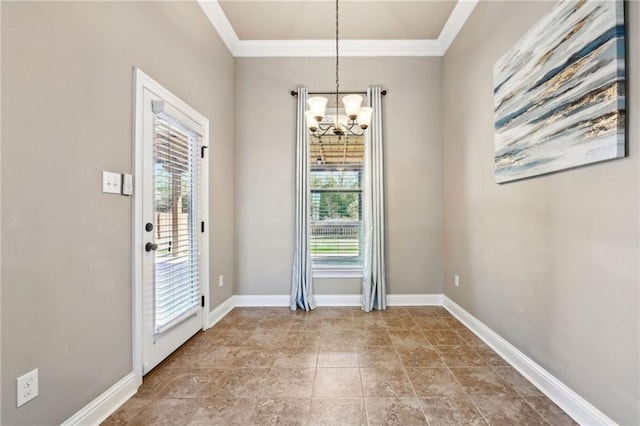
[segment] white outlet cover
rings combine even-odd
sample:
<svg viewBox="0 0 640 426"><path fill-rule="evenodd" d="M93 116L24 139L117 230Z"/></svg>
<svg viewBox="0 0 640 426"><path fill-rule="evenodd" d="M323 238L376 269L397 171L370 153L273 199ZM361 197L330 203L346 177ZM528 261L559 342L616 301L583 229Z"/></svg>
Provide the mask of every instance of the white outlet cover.
<svg viewBox="0 0 640 426"><path fill-rule="evenodd" d="M17 378L17 407L21 406L38 396L38 369L35 369L22 376Z"/></svg>

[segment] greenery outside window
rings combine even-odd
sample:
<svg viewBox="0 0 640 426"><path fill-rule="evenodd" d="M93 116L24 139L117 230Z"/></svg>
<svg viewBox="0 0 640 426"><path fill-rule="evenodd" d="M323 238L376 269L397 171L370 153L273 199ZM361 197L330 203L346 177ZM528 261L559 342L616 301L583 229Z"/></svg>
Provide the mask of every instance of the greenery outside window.
<svg viewBox="0 0 640 426"><path fill-rule="evenodd" d="M325 136L320 139L310 136L310 177L311 229L310 248L313 271L356 271L361 273L363 264L362 217L362 197L364 146L364 138L360 136Z"/></svg>

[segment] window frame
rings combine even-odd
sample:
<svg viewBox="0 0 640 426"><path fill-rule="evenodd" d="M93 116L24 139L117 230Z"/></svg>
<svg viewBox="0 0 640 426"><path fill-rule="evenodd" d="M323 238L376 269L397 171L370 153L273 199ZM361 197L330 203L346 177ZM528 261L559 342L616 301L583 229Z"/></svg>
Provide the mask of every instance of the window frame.
<svg viewBox="0 0 640 426"><path fill-rule="evenodd" d="M365 154L363 151L363 162L361 166L355 168L359 174L358 178L360 184L358 188L346 188L342 191L338 190L331 190L320 188L314 188L309 184L308 192L310 199L310 203L313 204L312 197L313 193L327 193L331 192L346 193L354 193L359 194L359 240L359 265L319 264L311 260L311 269L313 278L362 278L364 266L364 240L364 217L365 177ZM326 169L339 171L338 167L345 167L345 166L335 165L324 165ZM310 164L310 182L313 172L314 165ZM311 211L310 212L310 229L314 222ZM312 139L310 136L308 144L312 144ZM346 168L353 168L353 166L347 165Z"/></svg>

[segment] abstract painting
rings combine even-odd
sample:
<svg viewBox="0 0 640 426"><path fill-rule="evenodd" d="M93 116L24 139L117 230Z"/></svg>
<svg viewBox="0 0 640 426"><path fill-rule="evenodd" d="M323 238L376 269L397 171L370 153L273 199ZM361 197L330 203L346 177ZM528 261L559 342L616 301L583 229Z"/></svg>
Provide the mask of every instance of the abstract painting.
<svg viewBox="0 0 640 426"><path fill-rule="evenodd" d="M495 182L502 183L625 156L625 46L624 5L622 0L560 1L494 65L495 157Z"/></svg>

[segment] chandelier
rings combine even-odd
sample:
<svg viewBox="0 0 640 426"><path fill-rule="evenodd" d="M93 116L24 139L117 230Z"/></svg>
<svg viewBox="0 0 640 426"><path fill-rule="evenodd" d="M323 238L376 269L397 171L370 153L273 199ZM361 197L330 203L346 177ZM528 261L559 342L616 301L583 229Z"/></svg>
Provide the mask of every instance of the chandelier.
<svg viewBox="0 0 640 426"><path fill-rule="evenodd" d="M336 79L335 104L335 115L332 120L324 123L325 111L328 99L321 96L310 97L307 101L309 106L309 110L305 112L307 126L312 135L319 138L326 135L342 136L346 134L351 135L360 136L364 134L364 130L369 126L373 109L369 107L361 107L363 97L355 94L344 96L342 100L344 104L345 115L339 115L339 7L338 0L336 0L336 65L335 69Z"/></svg>

